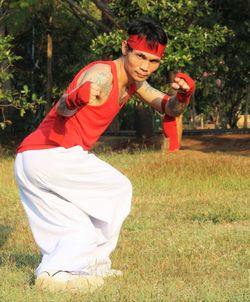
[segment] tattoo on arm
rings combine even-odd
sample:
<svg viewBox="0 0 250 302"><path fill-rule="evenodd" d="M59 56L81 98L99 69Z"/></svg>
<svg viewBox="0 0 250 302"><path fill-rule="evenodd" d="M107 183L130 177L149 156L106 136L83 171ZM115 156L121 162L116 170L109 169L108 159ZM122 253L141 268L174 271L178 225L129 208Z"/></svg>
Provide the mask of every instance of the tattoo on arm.
<svg viewBox="0 0 250 302"><path fill-rule="evenodd" d="M85 82L86 80L94 83L100 87L102 92L103 96L107 96L111 90L112 82L113 77L111 72L105 71L99 71L94 74L90 74L86 73L86 78L84 77Z"/></svg>
<svg viewBox="0 0 250 302"><path fill-rule="evenodd" d="M184 112L188 105L189 104L185 103L179 102L175 95L169 99L170 100L166 103L165 108L165 113L169 115L170 116L178 116Z"/></svg>
<svg viewBox="0 0 250 302"><path fill-rule="evenodd" d="M86 73L78 83L76 88L75 89L75 90L79 88L84 82L89 81L94 83L100 87L102 92L102 98L103 98L107 97L111 90L112 86L112 81L113 77L111 72L99 71L100 72L90 73L86 72ZM58 114L63 116L68 117L72 116L77 112L78 108L71 110L68 109L65 102L67 95L68 94L64 94L61 98L57 106L56 110Z"/></svg>
<svg viewBox="0 0 250 302"><path fill-rule="evenodd" d="M137 89L140 96L140 88L142 88L143 94L144 95L142 95L144 99L151 98L151 96L154 100L150 101L150 106L151 105L160 112L162 112L161 104L163 98L165 94L154 88L146 81L142 82L137 82ZM169 99L165 106L165 112L163 112L170 116L174 117L178 116L184 112L188 105L189 104L185 103L179 102L175 95ZM153 105L156 104L155 106Z"/></svg>

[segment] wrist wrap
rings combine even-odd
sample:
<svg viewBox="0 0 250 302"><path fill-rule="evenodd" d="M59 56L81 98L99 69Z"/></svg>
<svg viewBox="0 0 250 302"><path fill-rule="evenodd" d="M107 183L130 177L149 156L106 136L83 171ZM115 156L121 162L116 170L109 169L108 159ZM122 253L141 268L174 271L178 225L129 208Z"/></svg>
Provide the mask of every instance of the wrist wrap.
<svg viewBox="0 0 250 302"><path fill-rule="evenodd" d="M161 102L161 108L163 113L165 114L165 106L168 101L169 101L170 97L171 96L165 95L164 96Z"/></svg>
<svg viewBox="0 0 250 302"><path fill-rule="evenodd" d="M177 92L176 96L179 102L188 103L190 102L190 100L195 88L195 83L192 78L187 75L187 74L178 72L175 76L176 77L180 78L186 81L186 82L190 88L187 92Z"/></svg>
<svg viewBox="0 0 250 302"><path fill-rule="evenodd" d="M66 105L66 106L69 110L73 110L79 107L81 107L88 103L89 102L90 94L91 82L89 81L87 81L79 87L68 93L68 94L65 101Z"/></svg>
<svg viewBox="0 0 250 302"><path fill-rule="evenodd" d="M176 119L175 117L171 117L165 114L163 121L162 128L163 126L163 132L165 136L169 138L169 146L168 150L170 151L174 151L179 149L180 147L178 140L178 136Z"/></svg>
<svg viewBox="0 0 250 302"><path fill-rule="evenodd" d="M174 117L170 117L169 115L165 114L162 122L162 126L164 135L169 138L169 145L168 150L170 151L174 151L179 149L180 148L178 140L178 134L177 129L176 118ZM165 106L168 101L169 101L170 97L167 95L165 95L162 100L161 104L163 113L165 113Z"/></svg>

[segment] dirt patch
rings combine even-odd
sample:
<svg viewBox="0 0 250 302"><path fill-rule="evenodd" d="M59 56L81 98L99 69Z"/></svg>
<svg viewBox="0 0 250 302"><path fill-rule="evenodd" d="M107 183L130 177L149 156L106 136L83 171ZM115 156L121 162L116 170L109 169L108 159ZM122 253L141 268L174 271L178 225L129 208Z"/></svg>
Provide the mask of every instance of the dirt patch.
<svg viewBox="0 0 250 302"><path fill-rule="evenodd" d="M217 152L238 153L246 156L250 156L250 134L215 134L211 135L203 135L185 136L183 137L181 150L191 150L203 152ZM108 136L102 137L93 150L98 151L108 150L117 151L127 149L131 151L135 151L137 149L161 149L163 144L163 139L162 135L158 135L145 140L139 140L134 138L122 137L116 137Z"/></svg>
<svg viewBox="0 0 250 302"><path fill-rule="evenodd" d="M250 156L250 134L233 134L221 134L185 136L183 137L181 150L191 150L209 153L210 152L218 152L235 153L246 156ZM158 135L144 140L139 140L133 137L125 137L103 136L96 144L93 150L98 152L103 151L117 151L128 150L134 153L136 150L149 149L154 149L158 150L162 148L163 142L163 135ZM11 140L6 143L2 144L0 142L0 156L4 154L14 155L16 147L21 142L18 140Z"/></svg>
<svg viewBox="0 0 250 302"><path fill-rule="evenodd" d="M231 152L235 153L236 152L245 155L250 156L250 134L223 134L221 135L205 135L189 137L188 136L183 138L182 147L183 150L193 150L205 152Z"/></svg>

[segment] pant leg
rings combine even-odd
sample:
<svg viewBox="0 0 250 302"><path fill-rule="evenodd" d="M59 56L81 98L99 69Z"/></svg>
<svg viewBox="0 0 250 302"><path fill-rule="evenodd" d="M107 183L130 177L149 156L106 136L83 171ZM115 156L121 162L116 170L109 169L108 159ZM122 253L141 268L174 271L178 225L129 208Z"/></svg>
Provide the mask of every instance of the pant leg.
<svg viewBox="0 0 250 302"><path fill-rule="evenodd" d="M15 163L15 173L20 192L21 199L35 240L43 255L42 261L36 271L37 276L43 271L54 273L59 270L77 271L81 271L91 263L95 261L94 255L97 245L97 232L88 215L75 206L71 203L61 198L38 183L34 184L24 173L23 162L23 158L22 154L18 154Z"/></svg>
<svg viewBox="0 0 250 302"><path fill-rule="evenodd" d="M91 217L92 222L97 230L98 236L98 242L97 247L95 251L95 261L88 269L90 273L94 273L101 274L108 272L111 268L112 263L110 257L111 254L114 250L117 244L119 237L122 224L124 220L119 220L121 221L116 220L109 224L103 221Z"/></svg>
<svg viewBox="0 0 250 302"><path fill-rule="evenodd" d="M115 246L118 238L121 225L129 212L131 200L131 184L122 174L109 165L78 147L70 149L58 148L49 150L27 151L17 156L15 167L17 180L23 202L34 237L44 256L37 272L52 270L83 270L97 261L97 245L106 251L101 254L106 260ZM100 219L109 226L104 233L103 243L98 243L97 230L90 218L90 216ZM112 224L113 220L118 222Z"/></svg>

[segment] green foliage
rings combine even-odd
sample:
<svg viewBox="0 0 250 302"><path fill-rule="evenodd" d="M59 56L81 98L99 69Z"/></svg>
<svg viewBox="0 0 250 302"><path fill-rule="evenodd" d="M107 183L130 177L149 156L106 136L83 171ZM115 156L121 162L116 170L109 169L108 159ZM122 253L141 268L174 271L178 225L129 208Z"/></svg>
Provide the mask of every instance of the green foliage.
<svg viewBox="0 0 250 302"><path fill-rule="evenodd" d="M107 5L115 20L127 29L128 22L142 15L149 16L162 24L169 37L169 41L165 56L159 69L149 80L152 85L159 89L166 84L166 76L169 71L182 70L190 74L196 81L196 109L198 113L214 115L215 107L221 111L221 117L226 118L228 122L233 128L246 102L246 87L249 80L250 58L250 47L248 41L250 31L249 10L248 1L218 0L214 1L206 0L201 1L195 0L162 0L158 1L148 0L122 0L118 1L110 0ZM67 1L13 0L15 1L0 0L1 9L0 26L7 27L7 31L14 37L13 44L13 54L7 56L12 59L12 72L6 71L8 75L2 75L5 81L12 81L20 95L24 85L30 85L29 100L23 95L29 104L33 93L39 98L45 95L47 80L47 59L46 54L48 30L52 33L53 41L53 89L52 102L56 101L65 89L72 78L83 66L94 60L118 57L120 51L121 41L126 38L126 32L114 26L103 17L102 13L91 0L74 1L79 5L79 10L73 12ZM83 12L111 28L110 32L103 33L97 23L83 16L81 8ZM53 25L48 28L48 16L52 6ZM215 83L217 79L221 80L222 84L219 90ZM203 77L204 72L210 73L208 77ZM17 97L11 88L9 99L13 93ZM25 106L24 100L19 106Z"/></svg>
<svg viewBox="0 0 250 302"><path fill-rule="evenodd" d="M166 1L162 0L157 2L141 0L139 1L130 1L129 6L127 2L121 2L111 1L110 7L114 12L114 14L125 20L127 15L132 20L141 15L149 15L159 21L163 26L168 35L169 39L168 47L163 61L164 69L171 70L176 70L184 68L188 69L189 65L194 63L198 57L210 54L211 50L225 42L227 37L233 34L226 26L220 26L218 23L211 26L200 25L198 21L206 15L211 14L211 8L206 0L201 4L197 1L184 0L182 1ZM121 41L126 35L121 31L114 31L108 34L103 34L97 38L92 43L92 50L99 54L104 50L106 53L108 49L112 54L112 47L116 50L120 48ZM111 48L106 46L111 44Z"/></svg>
<svg viewBox="0 0 250 302"><path fill-rule="evenodd" d="M121 45L122 41L127 38L126 33L122 30L114 30L114 31L107 33L102 33L104 34L98 36L97 38L92 40L91 48L95 53L96 55L101 56L104 54L113 55L117 55L120 53Z"/></svg>
<svg viewBox="0 0 250 302"><path fill-rule="evenodd" d="M16 0L10 1L2 0L1 7L4 12L4 13L1 17L0 25L12 24L10 25L12 25L9 30L10 35L16 35L18 32L23 31L29 26L30 20L32 18L32 14L35 8L38 9L39 5L39 1L35 0Z"/></svg>
<svg viewBox="0 0 250 302"><path fill-rule="evenodd" d="M10 36L3 37L1 34L0 39L0 58L1 68L0 79L1 83L2 83L13 78L13 75L8 71L10 67L12 67L15 61L19 60L20 58L21 57L17 56L12 52L11 47L11 43L13 40L14 39Z"/></svg>
<svg viewBox="0 0 250 302"><path fill-rule="evenodd" d="M10 80L14 79L12 71L13 66L16 61L21 59L21 57L14 54L11 49L12 45L11 44L14 39L10 36L5 36L7 37L0 36L0 99L0 106L2 113L2 120L0 120L0 129L4 130L7 126L12 124L11 119L5 117L5 109L8 107L13 107L19 110L20 116L23 117L27 111L31 110L34 112L38 108L36 107L46 102L42 98L38 98L36 94L34 93L31 94L29 87L25 84L22 88L20 92L14 89L11 89L11 84Z"/></svg>
<svg viewBox="0 0 250 302"><path fill-rule="evenodd" d="M175 33L173 41L170 39L168 48L167 48L165 57L164 58L164 62L168 70L176 70L184 68L189 69L189 65L193 64L201 56L208 56L215 47L224 43L227 36L233 33L227 28L220 26L216 24L211 28L206 28L196 25L191 24L186 31L179 31ZM197 67L204 68L202 65Z"/></svg>
<svg viewBox="0 0 250 302"><path fill-rule="evenodd" d="M13 44L13 52L23 59L14 62L11 72L13 80L13 87L15 84L15 90L20 92L19 97L20 102L17 103L17 96L11 88L10 97L15 94L15 101L14 105L18 108L22 107L21 113L27 112L27 107L34 103L43 104L46 92L47 78L47 42L48 20L49 5L53 3L53 24L50 29L52 33L53 41L53 53L52 68L53 74L52 103L56 102L65 89L74 75L85 65L96 58L89 50L89 47L93 34L89 29L89 23L86 21L86 26L79 22L79 19L68 10L66 5L58 1L50 1L27 0L23 1L13 1L8 5L7 1L4 1L3 8L4 13L1 17L0 24L7 28L10 33L14 36ZM43 105L38 110L34 107L30 107L28 118L26 125L27 129L36 127L43 117ZM89 13L93 14L97 11L93 3L88 8ZM28 84L30 90L27 96L24 86ZM89 1L83 1L86 10Z"/></svg>

